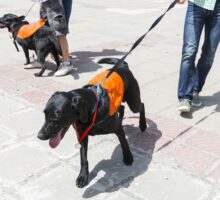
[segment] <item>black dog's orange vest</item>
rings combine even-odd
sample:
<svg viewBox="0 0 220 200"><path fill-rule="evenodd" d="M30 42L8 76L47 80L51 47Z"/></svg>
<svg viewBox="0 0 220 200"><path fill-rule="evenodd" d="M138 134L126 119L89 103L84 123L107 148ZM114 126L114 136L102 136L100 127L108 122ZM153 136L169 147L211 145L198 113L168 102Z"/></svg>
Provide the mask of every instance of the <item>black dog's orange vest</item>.
<svg viewBox="0 0 220 200"><path fill-rule="evenodd" d="M30 24L23 25L19 30L17 36L17 38L24 39L31 37L36 31L44 25L45 25L45 21L42 19L41 18L38 22Z"/></svg>
<svg viewBox="0 0 220 200"><path fill-rule="evenodd" d="M102 87L107 91L109 98L110 102L109 109L109 115L111 116L115 114L115 113L118 109L123 99L124 91L124 84L122 78L115 72L113 72L107 79L102 82L101 83ZM109 71L108 70L99 74L89 81L89 84L93 84L92 85L100 83L103 79L107 75Z"/></svg>

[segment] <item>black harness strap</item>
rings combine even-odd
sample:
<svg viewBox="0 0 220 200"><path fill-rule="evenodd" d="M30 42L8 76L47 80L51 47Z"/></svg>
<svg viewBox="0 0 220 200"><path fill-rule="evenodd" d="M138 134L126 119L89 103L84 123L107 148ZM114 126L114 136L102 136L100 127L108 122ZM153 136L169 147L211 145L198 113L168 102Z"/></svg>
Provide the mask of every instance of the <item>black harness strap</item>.
<svg viewBox="0 0 220 200"><path fill-rule="evenodd" d="M178 0L174 0L170 5L166 11L159 17L156 19L147 32L138 39L133 45L129 51L130 52L128 52L119 60L118 61L110 70L106 77L107 78L113 73L116 68L120 66L129 54L138 46L149 32L154 28L155 28L156 24L157 26L158 24L169 10L170 10L176 5L177 1Z"/></svg>
<svg viewBox="0 0 220 200"><path fill-rule="evenodd" d="M18 53L19 51L19 50L18 46L16 42L16 40L13 40L14 45L17 51Z"/></svg>

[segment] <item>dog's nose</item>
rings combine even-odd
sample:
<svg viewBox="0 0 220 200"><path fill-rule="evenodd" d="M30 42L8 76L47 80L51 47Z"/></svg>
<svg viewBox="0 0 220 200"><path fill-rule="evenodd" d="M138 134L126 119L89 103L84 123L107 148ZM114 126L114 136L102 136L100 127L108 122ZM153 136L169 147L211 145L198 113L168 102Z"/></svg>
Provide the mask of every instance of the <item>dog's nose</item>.
<svg viewBox="0 0 220 200"><path fill-rule="evenodd" d="M39 132L37 137L42 140L46 139L45 138L45 135L41 132Z"/></svg>

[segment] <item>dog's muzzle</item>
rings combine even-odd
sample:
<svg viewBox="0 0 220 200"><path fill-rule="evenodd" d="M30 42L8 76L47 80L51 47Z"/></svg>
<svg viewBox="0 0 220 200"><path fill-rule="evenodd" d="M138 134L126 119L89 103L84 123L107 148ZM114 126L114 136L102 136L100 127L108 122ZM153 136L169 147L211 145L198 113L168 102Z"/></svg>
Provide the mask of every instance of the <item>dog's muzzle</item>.
<svg viewBox="0 0 220 200"><path fill-rule="evenodd" d="M0 23L0 29L5 28L5 26L4 25Z"/></svg>

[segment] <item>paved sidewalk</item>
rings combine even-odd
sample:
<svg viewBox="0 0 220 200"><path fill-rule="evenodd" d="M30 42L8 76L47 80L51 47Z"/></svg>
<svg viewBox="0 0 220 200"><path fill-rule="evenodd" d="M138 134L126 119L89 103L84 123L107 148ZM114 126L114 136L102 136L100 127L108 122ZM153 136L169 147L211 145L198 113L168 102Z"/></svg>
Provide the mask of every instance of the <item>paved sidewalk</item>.
<svg viewBox="0 0 220 200"><path fill-rule="evenodd" d="M74 148L76 141L74 130L70 129L57 149L50 149L48 143L38 140L36 136L44 120L43 109L49 97L56 91L66 91L80 87L85 84L91 77L109 67L97 65L96 61L100 58L109 56L120 57L131 47L132 42L147 30L155 18L161 14L171 2L167 0L148 1L116 0L107 1L95 0L90 2L83 0L75 0L73 6L73 12L70 24L70 32L68 36L70 43L70 49L74 58L75 69L70 75L60 78L53 77L55 67L48 57L49 69L41 79L33 76L40 69L24 70L23 65L25 60L22 52L17 53L7 31L0 29L0 53L1 57L0 72L0 200L50 200L97 199L116 200L120 199L157 200L220 200L220 75L220 66L219 50L216 54L216 59L202 94L204 106L188 115L181 117L177 111L177 87L182 41L182 36L184 16L186 6L178 6L168 13L161 23L127 59L131 69L140 84L143 101L146 107L146 114L149 127L146 133L140 133L138 126L138 116L127 109L123 125L134 156L134 164L130 167L123 165L121 150L118 140L114 135L94 137L90 138L88 155L90 172L90 180L89 185L82 189L75 187L75 181L79 173L80 165L79 150ZM0 15L11 12L23 15L31 5L31 1L15 0L8 0L0 3ZM33 22L38 16L38 6L35 6L27 19Z"/></svg>

